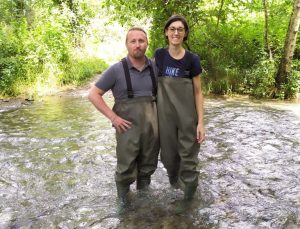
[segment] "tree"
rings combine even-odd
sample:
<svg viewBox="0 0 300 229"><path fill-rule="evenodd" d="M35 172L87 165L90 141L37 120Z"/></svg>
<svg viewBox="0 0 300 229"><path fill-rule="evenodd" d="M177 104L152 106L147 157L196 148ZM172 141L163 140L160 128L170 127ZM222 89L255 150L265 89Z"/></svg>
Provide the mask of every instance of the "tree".
<svg viewBox="0 0 300 229"><path fill-rule="evenodd" d="M276 86L277 89L281 89L283 85L287 83L288 81L289 74L291 69L290 70L291 61L293 57L296 44L296 41L299 27L300 19L300 0L295 0L294 5L293 11L291 15L288 30L286 36L283 53L282 56L277 73L275 80Z"/></svg>
<svg viewBox="0 0 300 229"><path fill-rule="evenodd" d="M265 17L265 31L264 35L265 45L265 50L268 54L269 55L269 59L271 60L273 59L272 55L271 46L270 48L269 31L269 4L268 0L263 0L263 5Z"/></svg>

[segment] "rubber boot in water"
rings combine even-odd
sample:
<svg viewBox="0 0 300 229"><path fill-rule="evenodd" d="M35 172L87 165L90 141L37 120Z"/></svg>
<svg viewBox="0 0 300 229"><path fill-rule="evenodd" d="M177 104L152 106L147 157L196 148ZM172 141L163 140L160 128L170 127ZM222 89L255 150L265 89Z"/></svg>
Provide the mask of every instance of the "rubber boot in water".
<svg viewBox="0 0 300 229"><path fill-rule="evenodd" d="M147 178L138 178L136 184L137 191L138 190L147 190L150 184L151 180Z"/></svg>
<svg viewBox="0 0 300 229"><path fill-rule="evenodd" d="M128 205L127 192L128 194L129 190L130 190L129 185L119 184L121 183L116 183L118 199L118 208L117 210L118 214L124 214Z"/></svg>
<svg viewBox="0 0 300 229"><path fill-rule="evenodd" d="M193 199L194 195L196 191L197 187L196 185L186 185L185 189L184 190L184 198L185 200L189 200Z"/></svg>
<svg viewBox="0 0 300 229"><path fill-rule="evenodd" d="M176 214L183 214L187 212L190 208L192 204L192 200L196 191L197 187L196 185L186 185L185 189L184 190L184 199L179 201L176 205L176 206L175 210Z"/></svg>
<svg viewBox="0 0 300 229"><path fill-rule="evenodd" d="M176 176L169 176L169 181L172 188L176 189L180 189L180 186L178 182L178 177Z"/></svg>

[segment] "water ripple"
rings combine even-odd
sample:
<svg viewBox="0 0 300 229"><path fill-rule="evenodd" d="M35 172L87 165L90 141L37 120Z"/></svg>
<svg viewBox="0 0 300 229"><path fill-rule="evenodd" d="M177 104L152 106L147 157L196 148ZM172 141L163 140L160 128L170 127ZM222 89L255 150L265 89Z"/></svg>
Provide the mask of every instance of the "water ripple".
<svg viewBox="0 0 300 229"><path fill-rule="evenodd" d="M131 205L123 216L117 214L118 206L114 181L114 172L116 164L115 147L115 133L109 122L82 96L48 97L29 106L9 111L0 112L0 228L225 228L300 228L300 119L290 107L240 100L207 99L205 104L206 116L207 141L201 146L199 156L200 184L194 201L186 214L180 215L175 213L176 203L184 196L181 191L170 188L165 170L160 162L151 182L151 191L146 194L140 194L132 184ZM112 105L112 99L108 96L107 101Z"/></svg>

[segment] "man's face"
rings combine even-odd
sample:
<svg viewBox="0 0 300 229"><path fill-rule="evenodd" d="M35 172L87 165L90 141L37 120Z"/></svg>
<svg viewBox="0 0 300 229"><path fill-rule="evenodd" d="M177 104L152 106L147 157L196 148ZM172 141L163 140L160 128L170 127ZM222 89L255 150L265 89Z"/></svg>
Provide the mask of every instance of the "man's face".
<svg viewBox="0 0 300 229"><path fill-rule="evenodd" d="M136 59L143 58L145 54L148 44L147 38L145 33L141 31L137 30L133 30L128 32L126 46L128 51L128 55Z"/></svg>

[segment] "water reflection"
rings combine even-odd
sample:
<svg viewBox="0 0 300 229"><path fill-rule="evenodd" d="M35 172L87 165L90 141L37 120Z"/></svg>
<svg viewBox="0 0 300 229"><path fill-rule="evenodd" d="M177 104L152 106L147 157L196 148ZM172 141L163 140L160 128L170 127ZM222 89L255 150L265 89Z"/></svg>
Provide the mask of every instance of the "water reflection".
<svg viewBox="0 0 300 229"><path fill-rule="evenodd" d="M71 97L48 97L27 107L0 113L0 228L176 228L300 228L300 119L290 109L242 100L227 101L220 99L206 99L206 115L207 141L203 144L199 155L201 179L196 197L188 211L183 214L176 214L175 207L184 194L180 190L170 189L166 173L161 164L155 173L151 185L152 189L146 193L138 193L133 185L130 195L131 203L126 212L121 215L117 214L118 206L114 181L114 170L116 165L114 132L109 122L83 97L69 96Z"/></svg>

